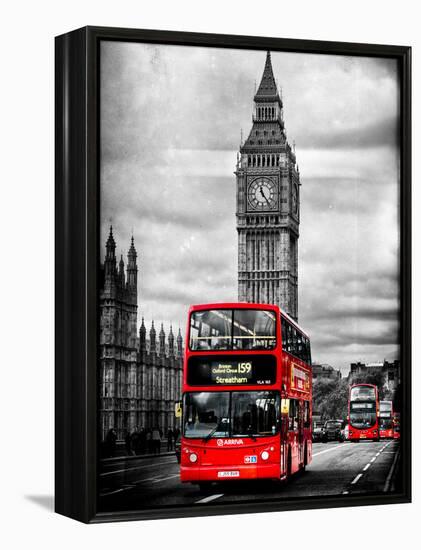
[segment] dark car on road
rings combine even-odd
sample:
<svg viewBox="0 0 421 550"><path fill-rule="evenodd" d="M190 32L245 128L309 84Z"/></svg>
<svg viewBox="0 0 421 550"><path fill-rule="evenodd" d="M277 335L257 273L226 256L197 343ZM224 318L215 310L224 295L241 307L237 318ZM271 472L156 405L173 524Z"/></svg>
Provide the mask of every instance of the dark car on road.
<svg viewBox="0 0 421 550"><path fill-rule="evenodd" d="M313 426L312 435L312 441L314 442L318 442L322 441L323 431L323 422L314 422Z"/></svg>
<svg viewBox="0 0 421 550"><path fill-rule="evenodd" d="M329 441L335 441L344 442L344 434L342 430L343 424L342 420L327 420L322 430L322 441L325 443Z"/></svg>

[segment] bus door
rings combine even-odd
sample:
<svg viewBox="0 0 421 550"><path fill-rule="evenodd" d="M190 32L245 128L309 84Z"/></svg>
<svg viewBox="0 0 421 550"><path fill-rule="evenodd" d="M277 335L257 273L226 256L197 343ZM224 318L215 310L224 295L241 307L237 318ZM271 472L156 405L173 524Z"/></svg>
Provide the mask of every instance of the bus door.
<svg viewBox="0 0 421 550"><path fill-rule="evenodd" d="M298 469L299 451L299 442L298 437L299 429L299 404L298 400L294 399L290 399L289 413L288 439L291 452L291 473L293 473Z"/></svg>
<svg viewBox="0 0 421 550"><path fill-rule="evenodd" d="M298 463L301 464L304 462L304 401L296 401L297 405L299 405L298 418L298 437L297 435L298 441Z"/></svg>
<svg viewBox="0 0 421 550"><path fill-rule="evenodd" d="M281 420L280 439L280 443L281 463L280 465L282 474L286 473L287 469L288 438L289 426L289 408L290 400L286 398L282 398L281 403Z"/></svg>

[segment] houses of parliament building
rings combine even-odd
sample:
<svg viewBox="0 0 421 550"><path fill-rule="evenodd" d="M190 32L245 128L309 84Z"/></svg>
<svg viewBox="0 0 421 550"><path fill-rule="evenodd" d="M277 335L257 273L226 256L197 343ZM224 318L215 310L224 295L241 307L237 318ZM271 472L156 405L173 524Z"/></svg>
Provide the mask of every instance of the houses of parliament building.
<svg viewBox="0 0 421 550"><path fill-rule="evenodd" d="M158 426L166 435L167 429L175 427L175 403L180 400L181 390L183 343L180 329L176 338L171 327L167 338L162 324L157 335L153 320L148 335L143 319L138 333L137 330L138 299L137 284L138 270L136 253L133 236L127 258L126 270L122 255L118 265L115 253L116 245L111 227L106 244L106 256L100 272L100 340L99 344L100 378L100 430L103 439L110 428L116 429L118 439L124 439L127 432L132 432L136 427L151 428Z"/></svg>

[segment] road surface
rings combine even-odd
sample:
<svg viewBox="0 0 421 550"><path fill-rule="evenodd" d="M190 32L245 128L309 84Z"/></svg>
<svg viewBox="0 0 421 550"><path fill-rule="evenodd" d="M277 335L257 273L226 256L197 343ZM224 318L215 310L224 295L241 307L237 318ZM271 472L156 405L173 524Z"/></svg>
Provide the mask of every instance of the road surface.
<svg viewBox="0 0 421 550"><path fill-rule="evenodd" d="M344 495L389 492L394 490L394 482L399 460L399 442L392 440L376 442L366 441L358 443L344 442L317 443L313 444L313 460L304 473L295 476L287 483L253 481L216 483L211 485L206 492L200 491L197 485L182 484L179 479L179 468L174 455L149 458L138 458L107 460L101 463L99 511L135 510L145 508L149 509L161 506L193 505L204 506L219 502L224 503L259 500L287 500L292 497L304 497L326 495Z"/></svg>

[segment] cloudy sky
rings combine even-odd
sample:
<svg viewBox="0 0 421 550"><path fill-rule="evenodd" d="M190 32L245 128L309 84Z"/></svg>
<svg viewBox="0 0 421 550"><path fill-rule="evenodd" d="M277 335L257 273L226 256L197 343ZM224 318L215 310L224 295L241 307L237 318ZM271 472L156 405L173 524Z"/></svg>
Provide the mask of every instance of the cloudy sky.
<svg viewBox="0 0 421 550"><path fill-rule="evenodd" d="M139 322L142 315L149 326L151 319L184 330L189 304L237 300L237 236L235 226L235 163L242 130L246 138L250 130L255 83L259 84L267 54L262 51L249 51L106 42L101 47L101 242L105 244L111 220L119 254L127 255L132 230L138 254L139 272ZM296 153L301 175L301 220L299 246L299 322L312 337L313 361L328 363L346 373L352 360L368 362L398 357L398 207L399 163L397 143L399 96L396 62L392 60L369 58L271 52L274 72L283 93L287 140L296 142Z"/></svg>

